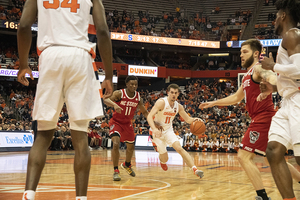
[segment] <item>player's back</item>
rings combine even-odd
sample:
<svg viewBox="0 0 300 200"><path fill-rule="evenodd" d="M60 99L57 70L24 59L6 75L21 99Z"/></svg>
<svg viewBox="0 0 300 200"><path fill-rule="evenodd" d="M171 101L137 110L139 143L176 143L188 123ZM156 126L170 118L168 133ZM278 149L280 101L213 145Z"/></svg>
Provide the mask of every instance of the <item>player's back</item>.
<svg viewBox="0 0 300 200"><path fill-rule="evenodd" d="M127 89L121 89L121 100L115 103L123 109L120 114L115 111L113 114L113 120L114 120L120 123L131 123L131 121L133 118L136 110L140 101L140 96L139 92L135 92L135 95L131 98L127 95L126 90Z"/></svg>
<svg viewBox="0 0 300 200"><path fill-rule="evenodd" d="M37 45L39 54L45 49L50 46L66 46L82 48L91 53L94 58L95 54L95 44L90 42L88 38L88 31L91 15L90 15L92 4L91 0L55 0L47 1L37 0L38 8L38 34Z"/></svg>
<svg viewBox="0 0 300 200"><path fill-rule="evenodd" d="M262 122L265 120L269 120L271 119L266 119L266 116L273 116L275 113L274 106L272 98L272 94L271 94L265 99L260 102L257 101L257 97L260 93L259 83L255 82L252 77L252 75L254 71L254 67L252 67L244 76L242 80L242 85L245 96L246 106L248 111L251 118L257 122Z"/></svg>
<svg viewBox="0 0 300 200"><path fill-rule="evenodd" d="M174 106L172 108L170 105L168 101L167 97L163 97L165 98L161 98L165 103L164 109L160 111L158 111L155 115L154 121L158 123L161 127L162 126L164 131L168 130L168 129L172 128L172 123L175 117L179 110L179 105L177 101L174 102Z"/></svg>

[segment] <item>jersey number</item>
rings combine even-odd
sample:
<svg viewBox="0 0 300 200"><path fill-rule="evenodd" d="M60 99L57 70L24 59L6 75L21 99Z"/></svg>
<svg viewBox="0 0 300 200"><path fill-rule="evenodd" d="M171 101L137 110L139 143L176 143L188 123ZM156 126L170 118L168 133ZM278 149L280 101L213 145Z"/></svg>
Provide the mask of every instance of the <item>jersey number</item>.
<svg viewBox="0 0 300 200"><path fill-rule="evenodd" d="M80 4L78 4L77 0L71 0L71 3L69 3L69 0L63 0L61 4L61 8L70 8L70 11L76 13L77 13L77 9L81 8L80 7ZM49 9L55 9L59 8L60 1L58 0L53 0L53 3L51 3L48 1L44 1L43 4L44 8Z"/></svg>
<svg viewBox="0 0 300 200"><path fill-rule="evenodd" d="M130 115L131 109L133 107L126 107L125 115Z"/></svg>
<svg viewBox="0 0 300 200"><path fill-rule="evenodd" d="M165 124L169 124L170 122L171 117L166 117Z"/></svg>

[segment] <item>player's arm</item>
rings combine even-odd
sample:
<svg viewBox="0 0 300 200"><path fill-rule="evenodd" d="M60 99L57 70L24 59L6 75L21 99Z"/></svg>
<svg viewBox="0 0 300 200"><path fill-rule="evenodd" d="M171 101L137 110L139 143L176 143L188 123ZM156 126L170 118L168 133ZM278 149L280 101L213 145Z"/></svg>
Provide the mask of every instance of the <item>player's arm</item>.
<svg viewBox="0 0 300 200"><path fill-rule="evenodd" d="M105 79L102 83L102 89L105 89L105 93L103 97L106 98L112 95L113 90L112 87L112 79L113 75L112 60L112 47L110 35L106 20L105 11L104 7L101 0L92 0L93 4L93 12L92 12L94 24L96 29L97 41L98 48L105 70Z"/></svg>
<svg viewBox="0 0 300 200"><path fill-rule="evenodd" d="M37 0L27 0L25 3L20 21L20 25L19 25L17 33L18 49L20 65L18 75L18 81L24 85L29 85L29 81L25 78L25 74L28 73L31 77L32 81L33 79L32 72L28 65L28 57L32 41L32 36L31 27L34 22L35 22L37 14Z"/></svg>
<svg viewBox="0 0 300 200"><path fill-rule="evenodd" d="M157 129L154 122L154 117L157 112L163 110L165 105L165 104L164 100L160 99L158 100L157 100L155 104L152 108L149 114L148 113L147 119L148 123L152 130L153 130Z"/></svg>
<svg viewBox="0 0 300 200"><path fill-rule="evenodd" d="M200 109L207 108L215 106L226 106L230 105L235 104L241 101L244 97L243 87L241 86L237 91L236 93L232 95L225 98L214 101L202 103L199 106Z"/></svg>
<svg viewBox="0 0 300 200"><path fill-rule="evenodd" d="M179 104L179 110L178 112L181 117L188 123L190 124L194 121L201 120L200 118L193 118L188 115L181 104Z"/></svg>
<svg viewBox="0 0 300 200"><path fill-rule="evenodd" d="M110 98L107 98L102 101L108 106L111 107L113 107L117 113L121 113L122 110L124 110L115 103L116 102L121 100L121 96L122 92L119 90L116 91L115 90Z"/></svg>
<svg viewBox="0 0 300 200"><path fill-rule="evenodd" d="M147 119L148 115L148 111L147 110L144 106L143 99L141 98L139 102L138 107L142 113L145 118Z"/></svg>
<svg viewBox="0 0 300 200"><path fill-rule="evenodd" d="M289 57L292 62L292 64L288 64L288 65L276 63L276 65L273 59L274 58L264 58L262 62L262 66L264 69L271 70L275 71L277 73L282 74L289 77L293 79L300 79L300 31L297 29L292 29L286 33L283 37L282 42L282 47L287 50Z"/></svg>

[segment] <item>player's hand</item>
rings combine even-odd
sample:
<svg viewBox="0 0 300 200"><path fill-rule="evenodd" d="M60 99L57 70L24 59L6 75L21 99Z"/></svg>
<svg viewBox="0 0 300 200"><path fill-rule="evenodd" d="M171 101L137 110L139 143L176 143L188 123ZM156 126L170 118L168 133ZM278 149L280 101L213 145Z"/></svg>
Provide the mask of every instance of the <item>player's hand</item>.
<svg viewBox="0 0 300 200"><path fill-rule="evenodd" d="M206 103L201 103L199 106L200 109L204 109L209 108L214 106L214 102L204 102Z"/></svg>
<svg viewBox="0 0 300 200"><path fill-rule="evenodd" d="M261 101L265 99L265 97L266 99L268 95L273 92L273 88L272 84L271 84L263 79L260 83L260 89L261 93L258 95L257 100L257 101Z"/></svg>
<svg viewBox="0 0 300 200"><path fill-rule="evenodd" d="M163 127L156 122L154 122L155 126L158 130L162 132L163 131L164 131Z"/></svg>
<svg viewBox="0 0 300 200"><path fill-rule="evenodd" d="M32 73L32 71L28 66L24 68L20 68L19 73L18 71L17 78L18 82L19 82L24 85L27 86L29 85L29 82L25 76L27 74L29 74L32 81L33 80L34 80Z"/></svg>
<svg viewBox="0 0 300 200"><path fill-rule="evenodd" d="M162 132L160 130L156 129L152 131L152 135L156 138L158 138L162 136Z"/></svg>
<svg viewBox="0 0 300 200"><path fill-rule="evenodd" d="M104 79L104 80L101 85L102 91L106 92L103 94L103 99L109 98L112 94L113 90L112 85L112 80L110 79Z"/></svg>
<svg viewBox="0 0 300 200"><path fill-rule="evenodd" d="M121 114L121 112L123 109L119 106L117 104L114 106L114 110L118 113Z"/></svg>
<svg viewBox="0 0 300 200"><path fill-rule="evenodd" d="M275 64L274 59L271 52L269 53L269 57L263 57L260 61L263 69L268 70L272 70L273 72L274 66Z"/></svg>

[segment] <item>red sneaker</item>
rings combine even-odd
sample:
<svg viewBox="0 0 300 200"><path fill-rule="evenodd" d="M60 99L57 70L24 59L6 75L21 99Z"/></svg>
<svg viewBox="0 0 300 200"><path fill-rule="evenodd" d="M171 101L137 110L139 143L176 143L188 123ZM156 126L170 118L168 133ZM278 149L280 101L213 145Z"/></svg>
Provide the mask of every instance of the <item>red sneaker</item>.
<svg viewBox="0 0 300 200"><path fill-rule="evenodd" d="M167 172L168 168L167 164L164 164L160 163L161 167L165 172L166 170Z"/></svg>

